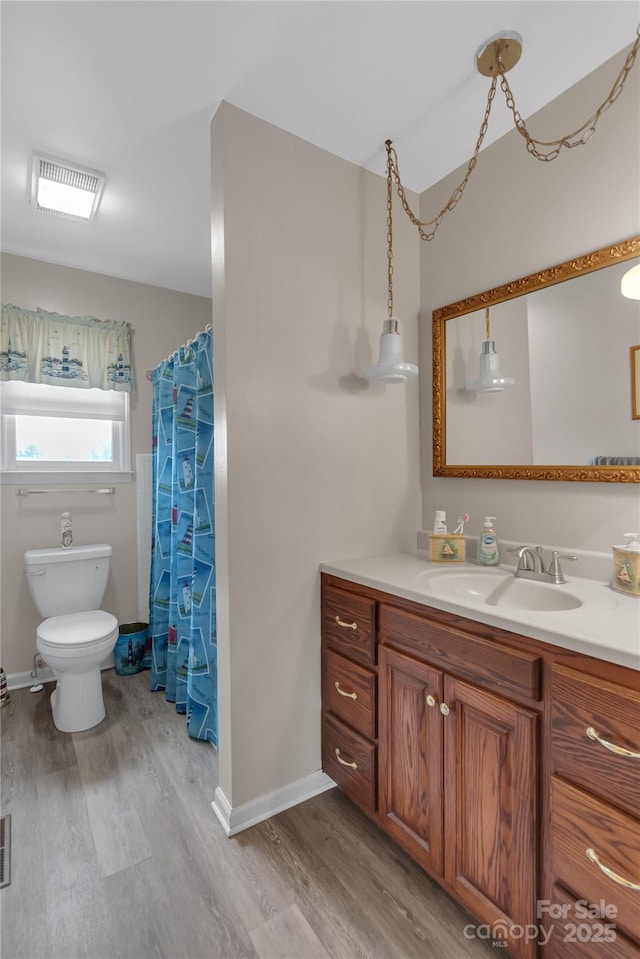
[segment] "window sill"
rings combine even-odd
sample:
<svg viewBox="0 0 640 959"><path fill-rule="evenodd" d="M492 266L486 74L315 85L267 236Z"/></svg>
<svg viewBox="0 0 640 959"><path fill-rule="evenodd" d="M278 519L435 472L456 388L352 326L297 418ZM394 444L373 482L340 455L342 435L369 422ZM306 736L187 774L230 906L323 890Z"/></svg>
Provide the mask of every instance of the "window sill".
<svg viewBox="0 0 640 959"><path fill-rule="evenodd" d="M0 485L39 486L43 484L57 486L84 484L93 486L97 485L129 483L133 481L135 475L133 471L64 471L29 471L3 471L0 475Z"/></svg>

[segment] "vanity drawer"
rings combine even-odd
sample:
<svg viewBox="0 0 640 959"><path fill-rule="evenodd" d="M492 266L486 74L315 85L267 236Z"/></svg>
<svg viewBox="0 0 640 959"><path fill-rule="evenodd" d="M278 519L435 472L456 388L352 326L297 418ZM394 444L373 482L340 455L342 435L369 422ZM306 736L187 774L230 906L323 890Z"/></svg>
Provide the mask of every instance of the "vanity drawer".
<svg viewBox="0 0 640 959"><path fill-rule="evenodd" d="M635 691L559 665L554 665L552 674L551 749L553 771L605 800L610 801L636 815L640 809L640 693ZM622 755L616 752L617 747L636 755ZM604 745L587 734L588 729L592 737L596 735L609 745Z"/></svg>
<svg viewBox="0 0 640 959"><path fill-rule="evenodd" d="M494 640L464 634L460 629L438 624L427 618L380 603L378 615L380 642L410 649L430 662L448 669L456 675L501 691L506 691L538 701L539 697L541 658L535 654L507 647Z"/></svg>
<svg viewBox="0 0 640 959"><path fill-rule="evenodd" d="M324 708L345 722L368 739L374 739L376 735L376 695L377 677L375 673L346 659L328 648L324 654L323 669L324 691Z"/></svg>
<svg viewBox="0 0 640 959"><path fill-rule="evenodd" d="M640 947L636 945L617 929L616 919L604 914L597 916L591 905L577 900L558 886L553 886L551 904L564 908L564 913L543 914L538 922L544 931L542 942L548 937L548 947L544 954L546 959L640 959Z"/></svg>
<svg viewBox="0 0 640 959"><path fill-rule="evenodd" d="M333 648L353 659L368 665L375 664L375 620L376 602L333 587L324 587L322 595L322 631L324 640Z"/></svg>
<svg viewBox="0 0 640 959"><path fill-rule="evenodd" d="M552 777L551 812L551 867L554 880L589 902L597 903L603 900L617 908L617 924L634 938L640 939L640 888L627 888L622 882L628 882L640 887L640 822L555 777ZM587 852L590 848L598 858L601 866L589 858ZM606 874L602 867L611 873Z"/></svg>
<svg viewBox="0 0 640 959"><path fill-rule="evenodd" d="M349 796L361 806L371 811L375 811L377 807L376 766L376 747L333 717L326 715L323 726L323 771Z"/></svg>

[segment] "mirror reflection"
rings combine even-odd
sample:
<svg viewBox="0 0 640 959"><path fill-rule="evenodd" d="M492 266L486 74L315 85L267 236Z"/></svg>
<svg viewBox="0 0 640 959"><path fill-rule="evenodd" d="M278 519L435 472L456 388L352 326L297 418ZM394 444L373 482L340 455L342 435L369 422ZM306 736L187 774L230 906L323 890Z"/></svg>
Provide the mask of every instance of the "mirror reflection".
<svg viewBox="0 0 640 959"><path fill-rule="evenodd" d="M575 276L568 263L434 312L434 475L466 475L560 479L607 479L640 481L640 423L633 418L630 349L640 343L640 301L625 298L620 291L621 278L639 258L606 255L607 251L596 251L607 264ZM623 475L613 475L601 467L635 467ZM640 238L627 242L626 252L640 254ZM542 279L543 287L526 291Z"/></svg>

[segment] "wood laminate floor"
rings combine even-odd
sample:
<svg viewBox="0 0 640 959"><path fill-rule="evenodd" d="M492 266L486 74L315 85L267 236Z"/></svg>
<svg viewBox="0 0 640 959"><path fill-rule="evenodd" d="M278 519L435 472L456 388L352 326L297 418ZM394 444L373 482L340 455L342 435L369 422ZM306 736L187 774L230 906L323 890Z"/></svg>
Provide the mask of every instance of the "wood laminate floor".
<svg viewBox="0 0 640 959"><path fill-rule="evenodd" d="M182 718L162 695L148 691L149 673L123 677L103 671L107 719L96 728L77 734L62 734L53 727L49 704L50 684L39 694L17 689L0 714L2 726L2 813L12 815L11 884L0 891L1 959L328 959L481 959L496 954L485 942L465 938L463 930L472 920L426 874L336 788L228 839L210 807L217 781L217 756L212 746L188 739Z"/></svg>

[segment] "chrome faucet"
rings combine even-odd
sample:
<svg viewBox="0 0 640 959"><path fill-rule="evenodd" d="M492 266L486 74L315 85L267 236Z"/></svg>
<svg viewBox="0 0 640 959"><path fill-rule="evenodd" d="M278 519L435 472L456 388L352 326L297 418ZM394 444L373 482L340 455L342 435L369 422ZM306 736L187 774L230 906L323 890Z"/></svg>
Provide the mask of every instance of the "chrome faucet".
<svg viewBox="0 0 640 959"><path fill-rule="evenodd" d="M541 546L537 547L534 552L534 547L525 546L517 548L511 549L509 551L518 553L519 559L516 575L526 572L532 572L541 574L545 572Z"/></svg>
<svg viewBox="0 0 640 959"><path fill-rule="evenodd" d="M508 552L518 553L518 563L515 573L516 577L540 581L560 585L566 582L559 561L561 559L576 561L577 557L573 555L559 553L556 549L552 553L549 568L545 569L542 547L521 546L508 549Z"/></svg>

